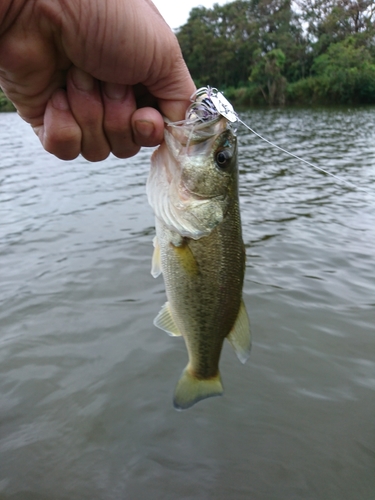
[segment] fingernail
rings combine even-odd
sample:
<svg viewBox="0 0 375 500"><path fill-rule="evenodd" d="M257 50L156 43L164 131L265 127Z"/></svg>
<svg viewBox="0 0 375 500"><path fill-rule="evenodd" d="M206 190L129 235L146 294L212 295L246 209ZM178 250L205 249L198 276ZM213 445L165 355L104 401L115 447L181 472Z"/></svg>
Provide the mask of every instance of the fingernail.
<svg viewBox="0 0 375 500"><path fill-rule="evenodd" d="M143 137L144 138L150 138L154 132L155 128L153 123L149 121L145 120L137 120L135 123L135 127L137 134Z"/></svg>
<svg viewBox="0 0 375 500"><path fill-rule="evenodd" d="M64 91L62 90L59 90L55 91L51 98L51 103L53 107L57 110L62 111L68 111L69 109L69 105Z"/></svg>
<svg viewBox="0 0 375 500"><path fill-rule="evenodd" d="M127 92L127 86L119 84L108 83L104 83L104 91L105 93L108 98L116 100L120 100L124 98Z"/></svg>
<svg viewBox="0 0 375 500"><path fill-rule="evenodd" d="M87 92L93 90L94 86L94 80L92 76L76 67L72 67L71 74L73 82L77 89Z"/></svg>

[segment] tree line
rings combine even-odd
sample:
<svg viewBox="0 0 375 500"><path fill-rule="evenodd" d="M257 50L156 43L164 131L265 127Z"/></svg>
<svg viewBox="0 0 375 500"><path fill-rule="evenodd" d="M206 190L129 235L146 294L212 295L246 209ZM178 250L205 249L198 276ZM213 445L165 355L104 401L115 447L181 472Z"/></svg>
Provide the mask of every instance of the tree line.
<svg viewBox="0 0 375 500"><path fill-rule="evenodd" d="M210 9L201 6L192 9L187 22L176 32L184 58L197 86L211 85L225 91L226 96L238 103L248 104L321 103L375 103L375 0L266 0L237 0L223 5L216 4Z"/></svg>
<svg viewBox="0 0 375 500"><path fill-rule="evenodd" d="M236 0L224 5L216 4L210 9L201 6L192 9L187 22L176 33L187 65L198 87L209 85L225 91L226 96L237 104L336 103L375 104L375 0ZM0 89L0 110L14 109Z"/></svg>

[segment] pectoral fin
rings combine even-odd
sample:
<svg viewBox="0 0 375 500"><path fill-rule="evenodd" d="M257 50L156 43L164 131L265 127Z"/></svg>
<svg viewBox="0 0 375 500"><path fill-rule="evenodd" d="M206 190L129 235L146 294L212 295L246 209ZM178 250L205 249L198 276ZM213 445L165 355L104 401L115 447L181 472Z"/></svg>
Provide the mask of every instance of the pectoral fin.
<svg viewBox="0 0 375 500"><path fill-rule="evenodd" d="M165 331L172 336L182 336L178 328L175 323L170 310L169 303L170 302L166 302L162 307L160 311L154 320L154 325L159 328Z"/></svg>
<svg viewBox="0 0 375 500"><path fill-rule="evenodd" d="M234 325L231 331L227 337L229 341L233 347L235 351L237 356L242 363L245 363L249 357L251 348L251 336L249 320L245 306L242 300L238 315Z"/></svg>
<svg viewBox="0 0 375 500"><path fill-rule="evenodd" d="M153 239L154 253L153 251L152 261L151 274L154 278L158 277L161 273L161 261L160 248L157 237L156 235Z"/></svg>
<svg viewBox="0 0 375 500"><path fill-rule="evenodd" d="M172 245L178 257L180 263L182 267L187 275L191 276L199 274L199 267L196 259L188 244L185 239L179 246Z"/></svg>
<svg viewBox="0 0 375 500"><path fill-rule="evenodd" d="M187 409L199 401L211 397L223 395L223 388L219 372L217 376L209 379L198 379L189 371L189 367L186 367L176 387L173 401L175 409L182 410Z"/></svg>

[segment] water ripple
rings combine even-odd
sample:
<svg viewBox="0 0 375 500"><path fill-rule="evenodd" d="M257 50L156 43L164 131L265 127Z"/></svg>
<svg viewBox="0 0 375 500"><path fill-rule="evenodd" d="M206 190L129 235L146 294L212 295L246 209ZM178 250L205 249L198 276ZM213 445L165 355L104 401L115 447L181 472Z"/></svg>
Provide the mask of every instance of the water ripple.
<svg viewBox="0 0 375 500"><path fill-rule="evenodd" d="M81 158L65 163L42 151L32 131L14 114L0 114L0 245L1 267L0 308L0 459L0 498L70 500L136 498L167 498L342 499L371 498L375 490L373 453L375 400L374 330L375 318L375 115L372 108L346 108L334 109L307 109L251 110L240 117L269 140L369 191L359 192L277 151L244 129L239 128L240 196L244 238L247 256L244 296L251 320L254 343L249 363L241 368L227 344L224 348L220 367L226 390L225 396L206 401L186 413L173 412L171 401L173 388L187 359L182 339L172 339L153 328L152 321L165 299L163 282L150 276L154 220L144 192L151 152L146 149L130 160L109 159L92 165Z"/></svg>

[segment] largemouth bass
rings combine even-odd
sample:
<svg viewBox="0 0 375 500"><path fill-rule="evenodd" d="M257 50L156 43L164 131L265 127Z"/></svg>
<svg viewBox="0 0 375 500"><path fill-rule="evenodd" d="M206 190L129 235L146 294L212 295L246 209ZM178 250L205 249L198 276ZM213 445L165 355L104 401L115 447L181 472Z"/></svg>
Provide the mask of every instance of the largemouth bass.
<svg viewBox="0 0 375 500"><path fill-rule="evenodd" d="M227 119L219 114L209 114L208 118L187 119L177 124L165 124L165 140L152 156L150 173L147 185L148 198L156 217L156 233L152 263L152 275L156 278L162 271L166 289L167 301L155 319L154 324L171 335L184 337L190 359L175 389L174 406L178 409L186 409L203 399L223 394L223 389L219 368L220 355L225 337L231 342L240 360L245 363L249 355L251 342L248 316L242 298L242 291L245 268L245 252L242 238L238 194L237 142L235 133Z"/></svg>

